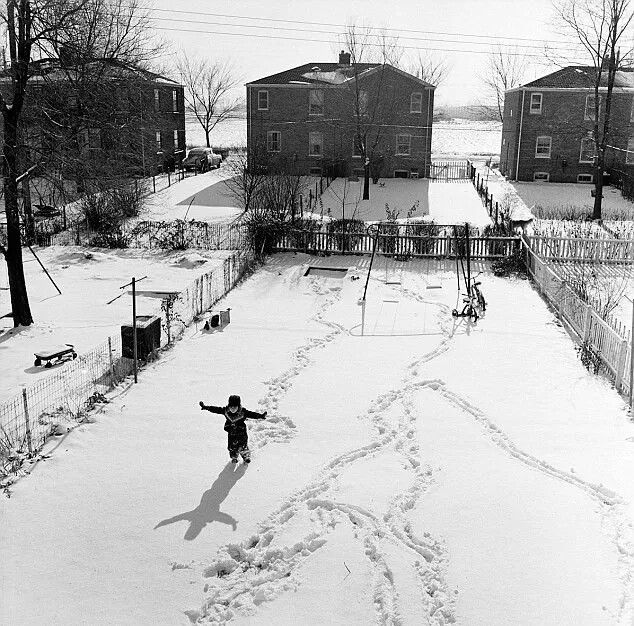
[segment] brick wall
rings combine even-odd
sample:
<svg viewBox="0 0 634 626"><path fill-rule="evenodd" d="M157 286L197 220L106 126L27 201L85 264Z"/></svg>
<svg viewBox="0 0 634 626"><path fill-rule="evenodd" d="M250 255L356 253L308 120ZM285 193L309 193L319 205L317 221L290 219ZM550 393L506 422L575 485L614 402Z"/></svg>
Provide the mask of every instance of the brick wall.
<svg viewBox="0 0 634 626"><path fill-rule="evenodd" d="M319 87L323 94L323 114L315 115L309 113L309 98L313 85L281 85L269 86L247 85L247 128L249 146L254 146L258 141L265 142L269 131L278 131L281 137L280 150L272 155L277 159L295 165L302 174L319 170L325 172L336 165L341 176L363 168L363 158L353 156L353 141L357 126L355 107L357 87L368 93L368 115L360 118L363 127L369 128L368 144L378 143L373 151L375 158L371 169L377 169L382 177L392 177L396 170L417 171L420 177L426 175L429 167L431 150L431 120L433 113L433 90L422 86L418 81L388 67L359 80L358 84ZM320 133L323 140L321 156L311 155L309 149L310 133ZM409 155L397 155L397 134L410 135ZM412 92L422 93L421 113L410 113L410 100ZM258 91L268 91L268 110L258 110Z"/></svg>
<svg viewBox="0 0 634 626"><path fill-rule="evenodd" d="M522 181L534 181L535 173L540 172L548 174L550 182L577 182L579 175L594 175L594 168L589 156L581 158L582 139L592 137L593 121L585 120L586 96L593 93L589 90L552 90L526 89L522 113L522 90L507 93L503 128L503 141L500 165L501 171L511 178ZM607 153L607 166L624 166L626 149L629 137L634 137L634 124L630 121L633 93L614 92L611 113L611 131L608 144L622 150L609 149ZM537 137L551 137L550 155L537 156ZM531 94L541 94L541 112L531 111ZM519 169L516 163L519 142ZM521 142L518 136L521 123ZM513 107L513 117L509 114Z"/></svg>

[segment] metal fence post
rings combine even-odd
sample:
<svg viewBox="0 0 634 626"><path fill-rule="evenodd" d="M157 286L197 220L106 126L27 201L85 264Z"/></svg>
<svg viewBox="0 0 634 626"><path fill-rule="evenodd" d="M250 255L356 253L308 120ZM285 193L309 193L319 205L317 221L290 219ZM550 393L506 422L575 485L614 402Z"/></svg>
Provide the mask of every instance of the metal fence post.
<svg viewBox="0 0 634 626"><path fill-rule="evenodd" d="M23 398L24 412L27 443L29 455L33 455L32 437L31 433L29 413L27 397L27 392L24 387L22 391Z"/></svg>
<svg viewBox="0 0 634 626"><path fill-rule="evenodd" d="M109 366L110 368L111 382L111 389L115 384L115 372L113 359L112 348L112 341L110 335L108 338Z"/></svg>

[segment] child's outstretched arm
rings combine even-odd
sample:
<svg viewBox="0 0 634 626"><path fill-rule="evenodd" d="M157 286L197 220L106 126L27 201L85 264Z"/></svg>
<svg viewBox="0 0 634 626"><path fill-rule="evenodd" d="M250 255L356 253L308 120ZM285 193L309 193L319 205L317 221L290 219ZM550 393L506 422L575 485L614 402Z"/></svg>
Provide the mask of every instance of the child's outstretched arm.
<svg viewBox="0 0 634 626"><path fill-rule="evenodd" d="M199 403L201 410L206 410L211 412L214 413L220 414L224 414L225 410L224 407L215 406L211 405L205 405L203 401L200 401Z"/></svg>
<svg viewBox="0 0 634 626"><path fill-rule="evenodd" d="M267 410L262 413L260 413L256 412L245 409L243 409L245 417L248 419L259 419L261 420L266 419L267 414Z"/></svg>

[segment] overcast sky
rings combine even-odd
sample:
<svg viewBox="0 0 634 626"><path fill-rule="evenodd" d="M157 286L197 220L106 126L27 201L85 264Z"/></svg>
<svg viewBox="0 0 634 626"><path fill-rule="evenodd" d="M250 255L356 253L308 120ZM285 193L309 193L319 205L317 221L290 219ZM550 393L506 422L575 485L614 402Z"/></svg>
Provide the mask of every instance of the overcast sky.
<svg viewBox="0 0 634 626"><path fill-rule="evenodd" d="M419 51L446 58L452 68L447 79L436 91L436 103L457 105L481 102L484 96L478 75L483 72L489 53L496 44L510 46L509 50L526 52L536 64L529 72L525 82L552 71L553 67L540 64L544 42L562 42L556 31L551 0L436 0L388 2L384 0L277 0L236 0L229 2L194 0L176 5L175 0L149 0L155 27L174 47L195 55L228 58L233 61L245 83L305 63L336 62L344 26L352 22L387 29L390 35L399 35L399 40L408 55L417 56Z"/></svg>

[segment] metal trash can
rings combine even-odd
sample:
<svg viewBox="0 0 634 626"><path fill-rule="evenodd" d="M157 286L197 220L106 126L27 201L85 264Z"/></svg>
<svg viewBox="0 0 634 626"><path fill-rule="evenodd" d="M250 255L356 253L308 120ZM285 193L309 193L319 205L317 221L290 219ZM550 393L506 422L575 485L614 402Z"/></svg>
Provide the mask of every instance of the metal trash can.
<svg viewBox="0 0 634 626"><path fill-rule="evenodd" d="M160 316L137 315L136 317L137 335L137 359L146 360L153 350L158 349L161 344L161 320ZM134 358L134 344L133 339L134 333L133 324L121 325L122 356L129 358Z"/></svg>

